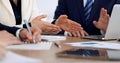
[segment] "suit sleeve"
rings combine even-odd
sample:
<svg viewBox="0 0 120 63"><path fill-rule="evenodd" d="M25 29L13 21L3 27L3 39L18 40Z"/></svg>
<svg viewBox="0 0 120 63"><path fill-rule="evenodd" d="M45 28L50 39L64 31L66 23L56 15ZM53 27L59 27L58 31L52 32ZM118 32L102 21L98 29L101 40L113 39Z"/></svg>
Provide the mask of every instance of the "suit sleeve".
<svg viewBox="0 0 120 63"><path fill-rule="evenodd" d="M0 30L5 30L12 34L16 36L16 31L19 29L21 29L16 27L11 27L4 25L0 23Z"/></svg>
<svg viewBox="0 0 120 63"><path fill-rule="evenodd" d="M55 24L56 20L58 19L60 15L63 15L67 14L66 11L67 9L66 4L66 0L58 0L58 5L55 11L54 16L54 22L53 20L52 24ZM63 30L59 33L57 34L64 34L64 30Z"/></svg>
<svg viewBox="0 0 120 63"><path fill-rule="evenodd" d="M116 4L120 4L120 0L117 0L116 3Z"/></svg>

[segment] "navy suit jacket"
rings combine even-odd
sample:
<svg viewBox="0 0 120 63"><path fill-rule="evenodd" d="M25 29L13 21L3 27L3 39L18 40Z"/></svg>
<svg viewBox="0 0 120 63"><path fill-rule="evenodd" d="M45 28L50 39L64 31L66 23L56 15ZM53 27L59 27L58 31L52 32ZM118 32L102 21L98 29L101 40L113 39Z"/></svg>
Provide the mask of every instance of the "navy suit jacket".
<svg viewBox="0 0 120 63"><path fill-rule="evenodd" d="M101 34L99 29L98 29L93 25L93 21L96 20L98 21L100 13L101 8L103 8L107 9L108 14L112 15L111 14L112 10L114 4L118 2L115 2L118 0L95 0L90 14L90 18L88 22L87 23L85 22L84 13L84 5L83 0L59 0L58 3L58 5L56 9L54 17L55 21L52 22L55 23L56 19L61 15L67 15L68 17L68 18L81 24L85 31L89 33L91 35L97 35Z"/></svg>
<svg viewBox="0 0 120 63"><path fill-rule="evenodd" d="M15 27L11 27L4 25L0 23L0 30L5 30L14 35L16 35L16 31L20 28Z"/></svg>

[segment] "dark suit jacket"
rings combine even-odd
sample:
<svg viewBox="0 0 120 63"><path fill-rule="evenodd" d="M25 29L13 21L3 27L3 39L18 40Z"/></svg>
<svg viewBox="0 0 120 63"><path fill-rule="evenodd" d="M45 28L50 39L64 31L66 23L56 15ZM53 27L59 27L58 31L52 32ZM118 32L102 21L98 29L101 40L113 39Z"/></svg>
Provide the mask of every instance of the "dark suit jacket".
<svg viewBox="0 0 120 63"><path fill-rule="evenodd" d="M112 15L111 14L111 13L113 6L116 2L118 0L95 0L92 8L90 18L88 22L86 24L84 16L84 11L83 0L59 0L58 5L56 9L54 17L55 21L52 22L55 23L56 19L61 15L67 15L69 19L73 20L81 24L85 31L89 33L91 35L96 35L100 34L100 30L96 28L93 24L93 21L96 20L98 21L100 13L101 8L103 8L107 9L108 14Z"/></svg>
<svg viewBox="0 0 120 63"><path fill-rule="evenodd" d="M16 31L20 28L14 27L12 27L6 26L0 23L0 30L5 30L14 35L16 35Z"/></svg>

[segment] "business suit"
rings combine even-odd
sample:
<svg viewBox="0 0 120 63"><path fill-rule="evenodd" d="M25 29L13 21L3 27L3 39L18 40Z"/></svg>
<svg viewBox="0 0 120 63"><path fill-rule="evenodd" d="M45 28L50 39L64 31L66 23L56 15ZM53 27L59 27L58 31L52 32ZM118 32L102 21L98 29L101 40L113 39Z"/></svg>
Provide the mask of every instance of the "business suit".
<svg viewBox="0 0 120 63"><path fill-rule="evenodd" d="M15 27L11 27L4 25L0 23L0 30L5 30L14 35L16 35L16 33L19 28Z"/></svg>
<svg viewBox="0 0 120 63"><path fill-rule="evenodd" d="M16 23L14 13L10 3L9 0L0 0L0 23L8 26L16 26ZM37 8L36 4L36 0L21 0L22 2L21 1L22 5L21 3L22 11L21 9L22 15L22 24L21 25L25 23L24 22L23 20L25 19L31 21L37 16L40 15L39 10ZM21 27L22 26L20 26L20 27Z"/></svg>
<svg viewBox="0 0 120 63"><path fill-rule="evenodd" d="M84 9L83 0L59 0L58 5L55 12L55 16L54 17L55 21L52 22L55 23L56 19L61 15L62 15L66 14L68 17L68 18L81 24L85 31L91 35L97 35L101 34L99 29L98 29L93 25L93 21L96 20L98 21L100 15L100 11L102 7L103 8L107 9L108 14L112 15L111 14L113 6L116 2L118 0L94 0L94 3L90 14L89 21L87 22L85 22L84 11Z"/></svg>

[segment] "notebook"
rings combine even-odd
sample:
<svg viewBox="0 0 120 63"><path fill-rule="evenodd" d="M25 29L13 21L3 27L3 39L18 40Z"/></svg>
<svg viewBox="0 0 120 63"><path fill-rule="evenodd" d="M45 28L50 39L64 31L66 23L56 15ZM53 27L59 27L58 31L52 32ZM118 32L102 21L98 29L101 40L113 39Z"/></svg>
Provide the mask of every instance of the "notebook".
<svg viewBox="0 0 120 63"><path fill-rule="evenodd" d="M120 5L119 4L115 4L117 5L114 5L113 9L110 20L108 26L106 33L104 36L102 35L97 36L99 35L92 35L84 37L82 38L93 39L97 39L106 40L119 39L120 37L120 28L119 30L120 24Z"/></svg>
<svg viewBox="0 0 120 63"><path fill-rule="evenodd" d="M49 50L51 48L52 44L52 42L39 42L41 43L32 44L28 44L16 45L12 45L7 47L7 49L18 50Z"/></svg>

